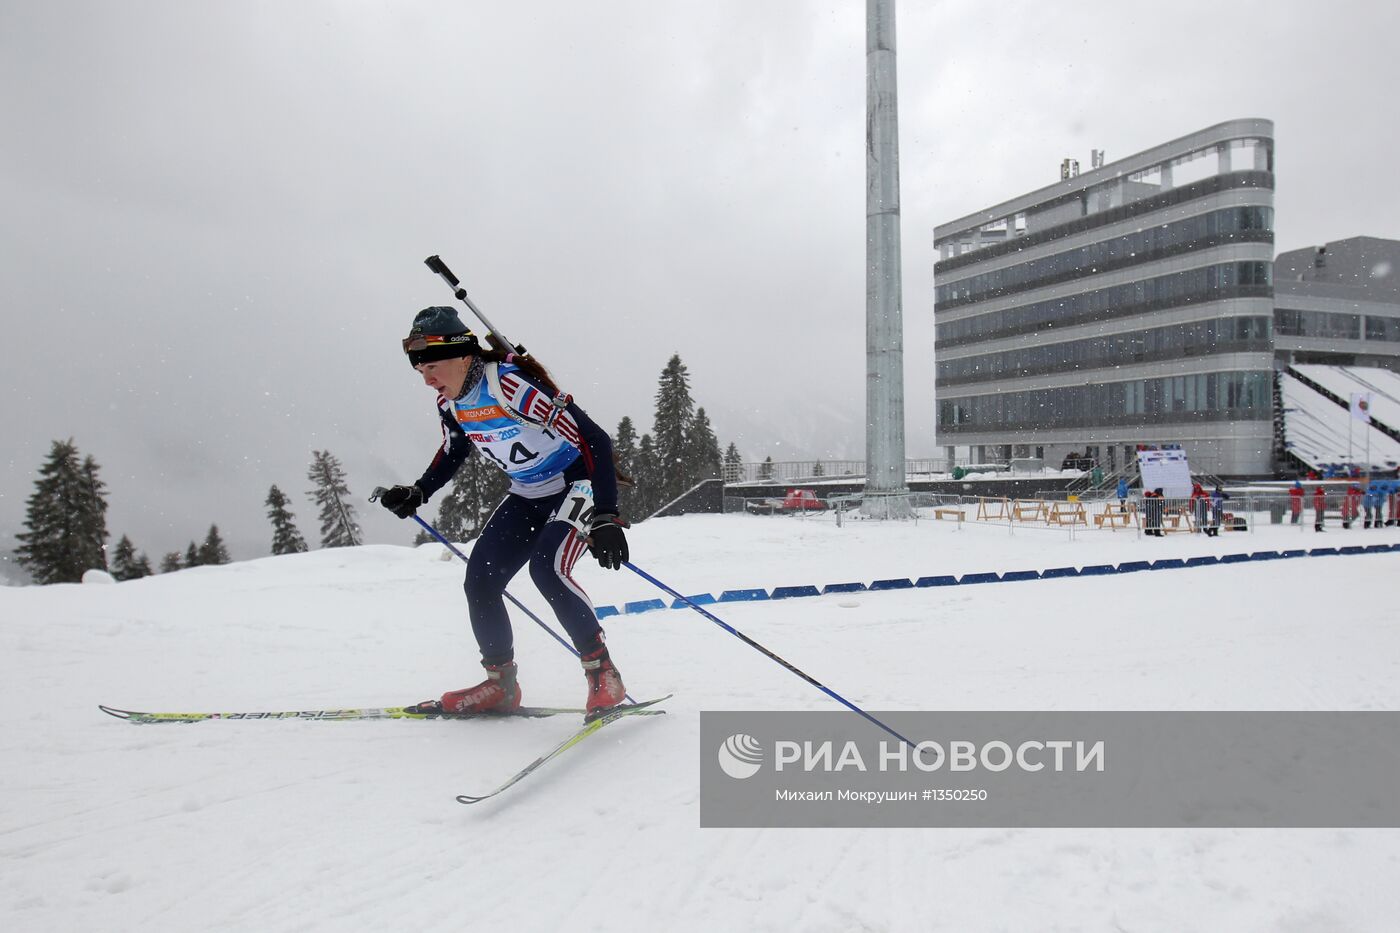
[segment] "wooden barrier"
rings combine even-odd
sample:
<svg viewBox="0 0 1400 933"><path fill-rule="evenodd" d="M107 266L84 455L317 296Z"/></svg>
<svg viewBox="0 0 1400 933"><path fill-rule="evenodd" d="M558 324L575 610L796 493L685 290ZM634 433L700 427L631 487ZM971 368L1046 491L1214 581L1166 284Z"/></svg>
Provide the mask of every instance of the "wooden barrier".
<svg viewBox="0 0 1400 933"><path fill-rule="evenodd" d="M1195 531L1195 526L1190 505L1187 503L1164 506L1162 525L1163 532L1168 534L1175 533L1191 533Z"/></svg>
<svg viewBox="0 0 1400 933"><path fill-rule="evenodd" d="M997 498L991 498L979 497L976 520L1002 520L1011 518L1008 509L1008 501L1005 497Z"/></svg>
<svg viewBox="0 0 1400 933"><path fill-rule="evenodd" d="M1101 528L1106 526L1115 531L1119 527L1130 528L1139 520L1139 513L1135 502L1129 501L1124 504L1118 504L1110 501L1105 503L1100 514L1094 516L1094 526Z"/></svg>
<svg viewBox="0 0 1400 933"><path fill-rule="evenodd" d="M1048 512L1046 501L1041 500L1025 500L1017 499L1011 504L1012 516L1016 521L1046 521Z"/></svg>
<svg viewBox="0 0 1400 933"><path fill-rule="evenodd" d="M936 507L934 510L934 516L936 520L941 520L950 518L954 519L960 523L965 521L965 511L960 508L950 507Z"/></svg>
<svg viewBox="0 0 1400 933"><path fill-rule="evenodd" d="M1086 511L1083 503L1077 500L1063 502L1057 501L1051 504L1046 520L1047 524L1066 525L1089 525Z"/></svg>

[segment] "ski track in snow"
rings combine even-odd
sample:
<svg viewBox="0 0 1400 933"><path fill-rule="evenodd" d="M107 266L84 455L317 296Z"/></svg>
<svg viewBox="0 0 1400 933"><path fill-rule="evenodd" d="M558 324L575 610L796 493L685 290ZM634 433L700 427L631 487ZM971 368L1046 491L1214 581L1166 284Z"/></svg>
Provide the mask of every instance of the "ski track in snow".
<svg viewBox="0 0 1400 933"><path fill-rule="evenodd" d="M133 726L100 714L97 702L138 709L284 709L409 703L480 678L460 592L461 565L436 560L441 549L374 546L205 568L114 586L0 588L0 930L377 930L451 931L501 925L517 930L1384 930L1399 912L1400 832L1308 830L699 830L699 710L833 709L829 699L689 610L609 619L610 644L635 698L675 691L665 716L620 720L494 800L464 808L452 796L488 790L578 726L573 718L479 722L235 722ZM866 709L1396 709L1400 672L1400 615L1388 593L1396 555L1280 561L1098 578L862 594L711 607L719 616ZM1397 530L1303 533L1289 525L1211 540L1186 535L1155 542L1122 533L1042 533L935 523L834 525L824 520L695 515L645 523L631 534L636 563L684 592L1097 563L1157 557L1400 540ZM513 609L526 703L579 705L584 683L574 659ZM587 566L578 576L598 604L653 597L644 580ZM523 574L511 591L552 622Z"/></svg>

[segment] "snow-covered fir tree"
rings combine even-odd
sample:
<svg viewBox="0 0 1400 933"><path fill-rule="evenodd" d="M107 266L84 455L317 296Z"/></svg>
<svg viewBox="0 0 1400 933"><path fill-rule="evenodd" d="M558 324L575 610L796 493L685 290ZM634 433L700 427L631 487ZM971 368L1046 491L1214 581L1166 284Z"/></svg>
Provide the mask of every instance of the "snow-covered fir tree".
<svg viewBox="0 0 1400 933"><path fill-rule="evenodd" d="M290 501L275 484L270 487L265 503L268 509L267 515L273 526L272 555L278 555L303 552L308 550L305 540L295 524L293 514L288 507Z"/></svg>
<svg viewBox="0 0 1400 933"><path fill-rule="evenodd" d="M735 444L731 442L724 453L722 469L722 475L725 482L730 483L738 482L742 478L743 464L742 458Z"/></svg>
<svg viewBox="0 0 1400 933"><path fill-rule="evenodd" d="M183 564L183 568L191 568L199 566L202 564L199 548L194 541L190 541L185 553Z"/></svg>
<svg viewBox="0 0 1400 933"><path fill-rule="evenodd" d="M662 503L662 490L664 479L651 434L643 434L639 442L633 473L636 485L633 491L633 502L635 510L629 517L629 521L641 521L650 516Z"/></svg>
<svg viewBox="0 0 1400 933"><path fill-rule="evenodd" d="M35 483L35 490L28 500L25 528L17 537L21 543L16 552L17 560L38 583L78 582L87 569L106 569L105 543L107 538L105 488L98 476L99 468L91 456L80 462L74 440L55 441Z"/></svg>
<svg viewBox="0 0 1400 933"><path fill-rule="evenodd" d="M439 507L436 527L443 536L453 541L465 542L477 537L494 510L506 493L509 486L508 478L502 471L487 463L483 457L474 453L458 469Z"/></svg>
<svg viewBox="0 0 1400 933"><path fill-rule="evenodd" d="M668 503L691 486L694 475L694 466L689 459L692 454L690 436L693 430L695 415L695 405L690 393L688 370L677 353L668 362L661 374L655 398L653 440L659 471L658 505Z"/></svg>
<svg viewBox="0 0 1400 933"><path fill-rule="evenodd" d="M313 460L307 475L315 486L308 494L319 509L322 547L334 547L355 546L361 543L360 529L356 521L354 508L349 501L350 494L344 470L338 459L328 451L313 451Z"/></svg>
<svg viewBox="0 0 1400 933"><path fill-rule="evenodd" d="M113 550L109 564L111 573L117 581L124 581L152 575L150 564L145 554L138 554L128 536L123 535Z"/></svg>
<svg viewBox="0 0 1400 933"><path fill-rule="evenodd" d="M167 552L163 557L160 564L160 573L164 574L181 570L184 567L180 553L176 552Z"/></svg>
<svg viewBox="0 0 1400 933"><path fill-rule="evenodd" d="M632 477L633 487L619 485L619 508L624 518L635 519L639 510L636 505L638 494L636 487L637 479L636 473L637 449L637 436L635 427L630 417L623 417L619 423L616 435L613 439L613 448L618 469L623 474Z"/></svg>
<svg viewBox="0 0 1400 933"><path fill-rule="evenodd" d="M211 525L204 541L198 550L200 565L211 566L226 564L231 561L231 557L216 525Z"/></svg>
<svg viewBox="0 0 1400 933"><path fill-rule="evenodd" d="M699 480L720 477L724 467L719 445L708 416L702 408L697 409L689 389L689 371L676 353L661 372L656 393L653 431L637 440L635 426L630 418L622 418L613 446L622 470L632 476L635 487L620 489L619 504L629 522L641 521L689 489Z"/></svg>
<svg viewBox="0 0 1400 933"><path fill-rule="evenodd" d="M718 442L704 408L698 407L687 435L686 452L686 460L691 471L692 482L720 477L722 468L721 455Z"/></svg>

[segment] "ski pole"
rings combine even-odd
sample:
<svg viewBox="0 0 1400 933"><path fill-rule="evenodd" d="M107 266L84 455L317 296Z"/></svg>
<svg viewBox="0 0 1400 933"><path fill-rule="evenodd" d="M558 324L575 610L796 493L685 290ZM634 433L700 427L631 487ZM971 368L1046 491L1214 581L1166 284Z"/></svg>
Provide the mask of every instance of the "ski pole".
<svg viewBox="0 0 1400 933"><path fill-rule="evenodd" d="M547 624L507 591L503 594L509 601L534 621L557 641L577 657L580 657L580 652L569 642L562 637ZM465 563L468 559L460 550L440 533L433 526L415 513L412 518L429 533Z"/></svg>
<svg viewBox="0 0 1400 933"><path fill-rule="evenodd" d="M918 754L916 744L874 716L857 706L784 659L651 575L630 562L624 560L624 566L693 609L718 626L838 702L903 742Z"/></svg>
<svg viewBox="0 0 1400 933"><path fill-rule="evenodd" d="M503 595L518 609L526 615L577 658L581 658L581 653L567 640L562 637L537 615L507 591L503 591ZM411 517L427 532L465 563L469 560L461 551L432 525L415 513ZM385 490L382 486L374 490L371 501L376 501ZM626 700L632 703L638 702L625 693Z"/></svg>
<svg viewBox="0 0 1400 933"><path fill-rule="evenodd" d="M574 645L562 637L538 616L507 591L503 591L504 596L518 609L525 614L576 657L581 659L581 654ZM429 523L414 513L412 517L428 532L465 563L468 558ZM637 703L629 694L623 693L628 703Z"/></svg>
<svg viewBox="0 0 1400 933"><path fill-rule="evenodd" d="M512 349L521 356L529 355L522 345L513 345L484 315L468 296L466 290L460 286L460 281L436 254L425 259L425 265L444 280L453 291L454 297L463 302L468 308L486 328L500 350L507 351Z"/></svg>

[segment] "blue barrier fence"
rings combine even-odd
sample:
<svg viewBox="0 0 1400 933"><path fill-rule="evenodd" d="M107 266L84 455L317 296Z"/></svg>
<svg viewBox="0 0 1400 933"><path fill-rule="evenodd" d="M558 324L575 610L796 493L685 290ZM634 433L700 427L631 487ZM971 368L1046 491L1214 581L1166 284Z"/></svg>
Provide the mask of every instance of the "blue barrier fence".
<svg viewBox="0 0 1400 933"><path fill-rule="evenodd" d="M966 585L1109 575L1145 571L1175 569L1295 558L1400 552L1400 544L1378 544L1366 546L1327 547L1182 558L1165 558L1152 561L1127 561L1116 565L1106 564L1021 571L968 573L961 576L945 575L877 580L868 584L860 582L782 586L768 590L756 588L723 591L719 597L706 593L686 597L692 602L702 604L780 600L824 595ZM621 609L611 605L594 607L599 619L626 614L630 615L668 608L661 598L627 602ZM686 604L679 600L672 600L669 609L684 608Z"/></svg>

